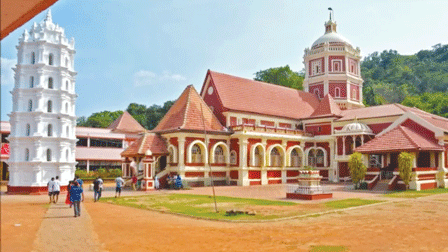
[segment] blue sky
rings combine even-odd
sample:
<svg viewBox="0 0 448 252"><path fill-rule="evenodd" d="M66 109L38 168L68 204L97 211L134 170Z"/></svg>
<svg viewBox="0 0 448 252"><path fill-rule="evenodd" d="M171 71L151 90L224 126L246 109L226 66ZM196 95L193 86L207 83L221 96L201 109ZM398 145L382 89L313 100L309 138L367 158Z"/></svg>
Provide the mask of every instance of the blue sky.
<svg viewBox="0 0 448 252"><path fill-rule="evenodd" d="M77 72L76 91L78 95L76 110L77 116L89 116L92 112L123 110L132 102L148 105L159 104L176 99L187 85L193 84L199 92L208 69L251 79L257 71L288 64L295 72L303 69L303 51L324 33L324 22L328 20L328 6L334 9L339 32L351 41L354 46L359 46L363 56L387 49L397 50L401 54L413 54L422 49L429 49L437 43L448 44L447 1L279 1L254 0L250 1L233 0L125 1L60 0L51 7L54 22L65 28L66 37L74 37L76 42L75 68ZM44 11L1 41L1 120L6 121L13 105L10 92L13 87L13 74L11 68L16 64L17 52L15 47L24 29L29 29L34 21L39 22L46 16Z"/></svg>

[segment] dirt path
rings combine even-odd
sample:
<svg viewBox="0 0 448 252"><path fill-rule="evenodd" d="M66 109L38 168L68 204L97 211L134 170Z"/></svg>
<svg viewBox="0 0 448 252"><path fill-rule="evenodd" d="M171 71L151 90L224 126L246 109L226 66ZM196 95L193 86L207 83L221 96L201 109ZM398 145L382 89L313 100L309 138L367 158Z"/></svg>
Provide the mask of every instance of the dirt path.
<svg viewBox="0 0 448 252"><path fill-rule="evenodd" d="M350 210L346 212L323 215L317 217L270 223L228 223L200 220L103 203L86 203L86 207L90 214L94 225L94 229L107 250L114 251L206 251L212 250L217 251L308 251L312 245L325 245L344 246L351 251L448 251L448 203L448 194L421 198Z"/></svg>
<svg viewBox="0 0 448 252"><path fill-rule="evenodd" d="M42 222L37 234L37 238L34 243L34 251L50 252L71 251L105 251L102 248L97 236L93 229L92 221L82 202L81 205L81 216L76 218L74 216L74 210L64 203L60 202L56 204L51 204Z"/></svg>

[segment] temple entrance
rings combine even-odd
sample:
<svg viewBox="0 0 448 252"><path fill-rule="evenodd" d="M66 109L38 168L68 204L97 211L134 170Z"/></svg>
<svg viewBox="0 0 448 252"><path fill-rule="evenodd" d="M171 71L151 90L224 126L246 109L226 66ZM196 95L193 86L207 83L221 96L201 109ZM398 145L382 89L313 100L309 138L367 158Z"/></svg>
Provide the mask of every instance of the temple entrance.
<svg viewBox="0 0 448 252"><path fill-rule="evenodd" d="M417 158L417 167L430 167L431 165L430 157L430 153L428 152L419 152Z"/></svg>

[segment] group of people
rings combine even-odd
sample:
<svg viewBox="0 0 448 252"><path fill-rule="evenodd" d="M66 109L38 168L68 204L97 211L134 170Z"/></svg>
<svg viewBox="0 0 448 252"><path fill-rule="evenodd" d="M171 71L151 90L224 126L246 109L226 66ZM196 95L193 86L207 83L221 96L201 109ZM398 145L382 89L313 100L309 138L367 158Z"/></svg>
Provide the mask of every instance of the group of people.
<svg viewBox="0 0 448 252"><path fill-rule="evenodd" d="M182 184L182 180L179 174L175 175L174 174L172 178L168 173L167 182L169 189L179 189L183 188Z"/></svg>
<svg viewBox="0 0 448 252"><path fill-rule="evenodd" d="M60 185L59 176L56 176L56 180L53 176L51 179L47 184L48 188L48 193L50 200L49 204L53 203L57 203L59 194L60 194Z"/></svg>

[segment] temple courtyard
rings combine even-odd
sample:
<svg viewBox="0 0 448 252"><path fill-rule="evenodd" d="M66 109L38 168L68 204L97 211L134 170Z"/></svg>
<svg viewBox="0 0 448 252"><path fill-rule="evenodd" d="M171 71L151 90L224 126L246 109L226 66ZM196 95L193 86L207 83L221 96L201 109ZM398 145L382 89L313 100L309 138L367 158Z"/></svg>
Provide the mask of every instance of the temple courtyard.
<svg viewBox="0 0 448 252"><path fill-rule="evenodd" d="M389 193L378 191L355 191L349 189L349 184L329 184L333 193L333 198L319 201L285 200L285 185L278 185L243 187L232 186L216 187L218 206L221 213L231 208L236 208L256 210L256 217L240 218L226 217L215 219L202 216L190 216L174 211L167 206L161 207L163 199L174 199L185 205L190 204L186 199L213 195L211 187L196 188L176 191L166 190L147 192L124 191L120 200L115 200L113 190L104 191L102 201L93 203L93 193L85 187L86 198L83 204L80 218L73 218L73 210L64 203L65 195L61 196L59 203L49 205L47 196L10 195L4 194L6 188L2 187L1 204L1 251L448 251L448 191L439 189L435 191ZM285 213L283 216L261 216L267 211ZM212 197L209 204L201 202L200 207L213 209ZM247 205L234 198L247 198Z"/></svg>

